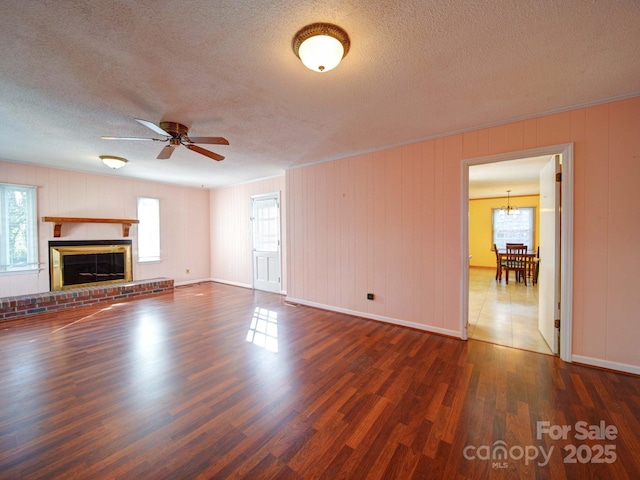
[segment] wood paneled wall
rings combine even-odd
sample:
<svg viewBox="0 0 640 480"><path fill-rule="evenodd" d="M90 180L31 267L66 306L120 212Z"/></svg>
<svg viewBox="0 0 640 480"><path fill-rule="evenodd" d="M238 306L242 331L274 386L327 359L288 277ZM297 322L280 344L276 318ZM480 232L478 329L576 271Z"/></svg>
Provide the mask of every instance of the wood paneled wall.
<svg viewBox="0 0 640 480"><path fill-rule="evenodd" d="M451 197L451 212L460 212L460 162L450 161L450 156L460 152L461 136L457 140L443 139L400 147L326 163L291 170L287 172L287 189L289 196L289 297L294 300L354 312L361 312L377 318L430 327L444 333L455 334L459 329L459 301L454 298L459 292L459 280L453 275L447 275L445 271L460 272L460 245L459 214L444 215L445 191L455 191L457 195ZM367 300L367 293L374 293L374 301Z"/></svg>
<svg viewBox="0 0 640 480"><path fill-rule="evenodd" d="M573 352L576 360L608 366L629 365L640 369L640 351L636 348L640 325L635 319L640 309L640 296L635 292L640 264L640 214L640 134L640 96L627 99L512 123L291 170L287 171L289 264L289 299L411 325L458 335L460 330L461 164L463 159L574 142L574 231ZM376 294L375 301L365 300L368 292Z"/></svg>
<svg viewBox="0 0 640 480"><path fill-rule="evenodd" d="M250 226L251 205L250 198L254 195L276 192L280 192L281 213L281 246L282 264L281 268L282 288L285 292L287 288L287 257L286 252L287 244L285 235L287 222L285 184L285 177L282 175L244 184L212 190L210 198L211 238L211 278L217 281L248 287L252 286L252 263Z"/></svg>

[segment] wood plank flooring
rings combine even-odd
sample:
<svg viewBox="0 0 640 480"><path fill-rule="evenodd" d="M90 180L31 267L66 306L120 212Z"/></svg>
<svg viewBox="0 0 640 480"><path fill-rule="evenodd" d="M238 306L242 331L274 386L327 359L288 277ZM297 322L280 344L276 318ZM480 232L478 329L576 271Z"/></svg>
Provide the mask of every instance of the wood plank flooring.
<svg viewBox="0 0 640 480"><path fill-rule="evenodd" d="M281 296L213 283L176 289L176 293L119 304L96 306L0 324L0 479L198 479L221 478L274 479L519 479L640 479L640 378L563 363L558 358L472 340L466 342L414 330L284 303ZM579 439L580 423L616 428L615 439ZM571 428L565 439L554 436L564 425ZM549 433L539 433L539 422L547 422ZM551 455L545 464L541 450Z"/></svg>

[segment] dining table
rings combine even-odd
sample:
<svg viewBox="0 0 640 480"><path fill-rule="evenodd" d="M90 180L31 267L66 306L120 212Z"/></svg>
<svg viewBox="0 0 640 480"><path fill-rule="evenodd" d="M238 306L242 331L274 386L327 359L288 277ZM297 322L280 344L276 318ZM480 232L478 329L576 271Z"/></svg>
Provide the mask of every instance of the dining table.
<svg viewBox="0 0 640 480"><path fill-rule="evenodd" d="M535 285L537 284L537 278L539 258L537 252L529 251L523 254L519 253L518 255L526 257L526 260L528 264L528 277L532 279L532 284ZM502 250L498 250L498 261L501 266L503 257L507 255L506 249Z"/></svg>

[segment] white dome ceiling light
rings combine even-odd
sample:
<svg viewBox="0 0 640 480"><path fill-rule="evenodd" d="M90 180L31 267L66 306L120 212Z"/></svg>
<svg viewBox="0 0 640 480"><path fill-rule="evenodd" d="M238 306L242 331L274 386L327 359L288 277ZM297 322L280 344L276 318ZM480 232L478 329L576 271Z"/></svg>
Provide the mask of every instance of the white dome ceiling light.
<svg viewBox="0 0 640 480"><path fill-rule="evenodd" d="M295 34L292 45L294 52L301 60L306 67L317 72L326 72L336 67L347 54L350 46L350 40L348 34L341 28L335 25L326 23L314 23L303 28Z"/></svg>
<svg viewBox="0 0 640 480"><path fill-rule="evenodd" d="M115 170L125 166L128 161L125 159L120 157L104 155L101 155L99 158L101 159L103 164Z"/></svg>

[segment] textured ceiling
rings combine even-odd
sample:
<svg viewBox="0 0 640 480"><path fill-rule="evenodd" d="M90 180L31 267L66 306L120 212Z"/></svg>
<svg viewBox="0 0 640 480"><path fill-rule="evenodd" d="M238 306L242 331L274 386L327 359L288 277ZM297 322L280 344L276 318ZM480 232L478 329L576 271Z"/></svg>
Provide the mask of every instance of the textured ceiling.
<svg viewBox="0 0 640 480"><path fill-rule="evenodd" d="M81 171L208 187L222 186L280 174L291 166L321 161L469 129L640 93L640 1L622 1L530 0L478 2L439 0L308 1L274 0L269 2L188 0L182 2L149 0L47 1L2 0L0 10L0 159ZM336 22L350 34L352 48L340 67L321 75L306 69L291 51L291 38L299 28L316 21ZM133 118L141 118L157 123L164 120L185 123L193 136L225 136L232 145L210 148L227 157L220 163L180 147L169 160L155 160L163 144L147 142L103 141L100 135L155 136ZM128 166L113 172L99 162L98 155L114 155L129 158Z"/></svg>

